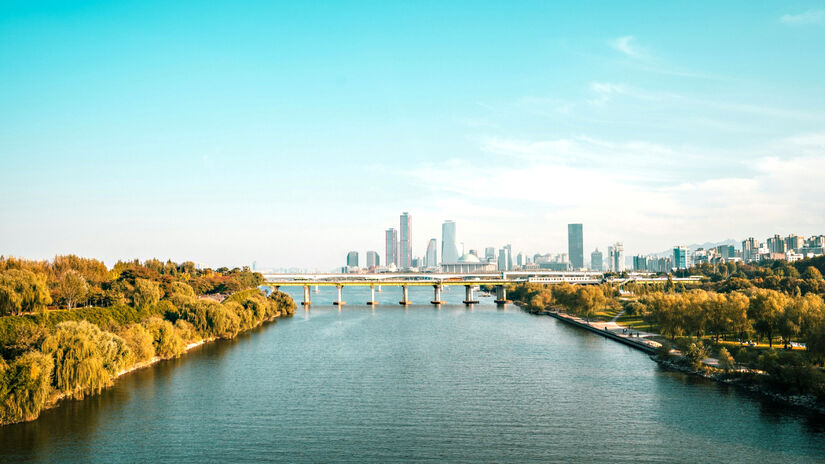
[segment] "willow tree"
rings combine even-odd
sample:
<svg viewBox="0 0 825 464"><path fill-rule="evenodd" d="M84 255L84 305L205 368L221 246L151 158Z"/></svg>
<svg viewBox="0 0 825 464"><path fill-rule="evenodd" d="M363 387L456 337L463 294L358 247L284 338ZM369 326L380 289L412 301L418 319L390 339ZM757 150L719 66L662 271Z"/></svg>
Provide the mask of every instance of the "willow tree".
<svg viewBox="0 0 825 464"><path fill-rule="evenodd" d="M88 392L97 392L109 385L114 377L128 365L133 356L126 343L122 338L109 332L102 331L99 327L86 321L66 321L57 325L55 332L44 340L41 350L54 358L54 381L58 390L72 397L81 398Z"/></svg>
<svg viewBox="0 0 825 464"><path fill-rule="evenodd" d="M137 308L141 308L157 304L160 299L160 288L158 283L145 279L138 278L135 282L132 300L133 300L133 305Z"/></svg>
<svg viewBox="0 0 825 464"><path fill-rule="evenodd" d="M51 379L53 367L53 361L51 357L38 351L30 351L19 357L9 366L0 361L0 406L0 423L12 423L34 419L38 416L51 391Z"/></svg>
<svg viewBox="0 0 825 464"><path fill-rule="evenodd" d="M22 313L44 310L46 305L51 304L52 300L49 293L45 275L24 269L10 269L0 273L0 315L14 315Z"/></svg>

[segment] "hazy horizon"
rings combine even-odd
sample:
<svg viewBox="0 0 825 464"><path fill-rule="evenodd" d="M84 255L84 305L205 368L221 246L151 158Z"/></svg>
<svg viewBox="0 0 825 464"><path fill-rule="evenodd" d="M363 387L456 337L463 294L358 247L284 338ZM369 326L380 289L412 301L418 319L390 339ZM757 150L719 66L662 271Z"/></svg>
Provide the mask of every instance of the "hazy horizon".
<svg viewBox="0 0 825 464"><path fill-rule="evenodd" d="M377 251L384 263L384 229L399 227L399 214L411 212L413 256L423 256L429 238L441 239L441 222L448 218L457 222L457 241L468 250L511 243L514 252L567 252L567 223L584 224L584 255L620 240L627 255L658 252L676 245L791 234L825 234L825 182L825 7L821 2L636 4L523 2L458 4L360 3L323 5L259 2L241 5L148 1L144 2L3 2L0 9L0 173L0 254L47 260L58 254L75 254L104 260L160 258L222 266L296 267L327 270L343 265L348 250Z"/></svg>

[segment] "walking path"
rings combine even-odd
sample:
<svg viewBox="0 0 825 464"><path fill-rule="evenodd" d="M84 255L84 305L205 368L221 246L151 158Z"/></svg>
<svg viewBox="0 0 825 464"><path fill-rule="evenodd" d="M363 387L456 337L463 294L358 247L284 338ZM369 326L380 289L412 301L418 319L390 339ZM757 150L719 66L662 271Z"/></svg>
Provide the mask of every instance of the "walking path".
<svg viewBox="0 0 825 464"><path fill-rule="evenodd" d="M615 322L623 313L617 315L608 322L602 321L588 321L582 318L566 313L558 311L545 311L545 314L568 323L623 343L651 354L655 353L663 345L652 338L663 337L659 334L642 331L625 327ZM719 363L716 358L707 357L702 360L704 364L716 367ZM671 349L669 353L676 356L682 356L679 350Z"/></svg>

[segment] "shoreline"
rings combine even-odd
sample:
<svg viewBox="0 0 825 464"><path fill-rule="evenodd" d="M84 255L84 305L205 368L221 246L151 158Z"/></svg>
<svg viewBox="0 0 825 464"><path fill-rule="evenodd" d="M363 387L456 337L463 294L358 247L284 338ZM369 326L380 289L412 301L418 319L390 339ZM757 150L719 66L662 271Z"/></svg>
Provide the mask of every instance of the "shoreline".
<svg viewBox="0 0 825 464"><path fill-rule="evenodd" d="M156 356L148 360L137 363L117 373L111 380L111 384L104 387L101 391L112 387L118 379L128 374L154 365L162 361L179 358L188 353L193 349L218 340L232 340L215 337L206 338L187 344L180 356L173 358L164 358ZM74 398L64 393L58 393L48 399L41 409L41 412L53 408L59 407L64 400L77 400L81 401L99 394L101 392L97 392L85 395L81 398ZM234 337L261 327L274 321L284 316L279 315L263 320L258 324L242 332L240 332ZM6 424L0 424L0 428L6 425L10 425L36 421L40 415L30 420L17 422Z"/></svg>
<svg viewBox="0 0 825 464"><path fill-rule="evenodd" d="M710 372L692 369L667 359L660 359L657 355L657 349L648 343L657 343L649 340L645 344L644 337L634 338L629 337L596 327L580 318L562 312L545 310L533 314L549 316L572 326L594 333L644 352L661 367L666 369L700 377L723 384L733 386L759 396L763 399L769 399L806 412L825 415L825 406L818 403L814 395L789 395L767 390L759 385L740 378L728 378L725 372ZM621 329L627 328L615 323L610 323ZM603 325L608 323L598 322ZM656 334L645 334L648 336Z"/></svg>

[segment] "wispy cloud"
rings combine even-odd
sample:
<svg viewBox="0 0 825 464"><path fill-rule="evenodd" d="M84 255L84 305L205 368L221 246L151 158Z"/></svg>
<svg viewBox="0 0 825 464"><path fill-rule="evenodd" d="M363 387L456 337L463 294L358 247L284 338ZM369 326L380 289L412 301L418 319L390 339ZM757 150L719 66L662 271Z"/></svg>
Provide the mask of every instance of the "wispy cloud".
<svg viewBox="0 0 825 464"><path fill-rule="evenodd" d="M825 10L809 10L805 12L797 14L786 14L780 17L779 21L784 24L791 25L796 25L819 24L825 22Z"/></svg>
<svg viewBox="0 0 825 464"><path fill-rule="evenodd" d="M614 49L624 54L633 58L645 58L647 54L641 47L637 45L634 35L628 35L612 39L607 43Z"/></svg>

